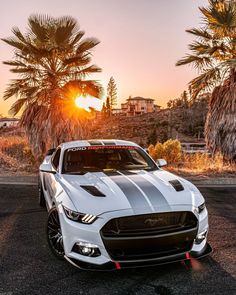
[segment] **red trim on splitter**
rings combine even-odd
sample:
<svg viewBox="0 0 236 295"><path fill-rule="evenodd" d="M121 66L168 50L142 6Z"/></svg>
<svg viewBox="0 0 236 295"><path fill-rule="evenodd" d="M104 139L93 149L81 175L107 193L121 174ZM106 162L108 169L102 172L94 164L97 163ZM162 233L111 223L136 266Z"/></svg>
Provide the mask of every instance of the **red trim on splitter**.
<svg viewBox="0 0 236 295"><path fill-rule="evenodd" d="M186 255L186 259L190 259L191 258L189 252L187 252Z"/></svg>
<svg viewBox="0 0 236 295"><path fill-rule="evenodd" d="M116 264L116 269L121 269L120 263L119 262L115 262L114 260L115 266Z"/></svg>

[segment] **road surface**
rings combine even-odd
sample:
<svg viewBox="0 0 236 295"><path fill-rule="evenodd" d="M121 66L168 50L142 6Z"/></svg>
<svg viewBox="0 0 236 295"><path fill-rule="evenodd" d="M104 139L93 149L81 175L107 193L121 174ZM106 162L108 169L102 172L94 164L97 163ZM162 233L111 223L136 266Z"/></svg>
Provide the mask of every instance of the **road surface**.
<svg viewBox="0 0 236 295"><path fill-rule="evenodd" d="M45 231L45 224L47 213L37 205L37 187L33 185L0 184L0 295L29 294L65 294L108 295L112 294L123 295L137 295L142 294L146 295L163 294L169 295L180 294L236 294L236 188L231 187L219 188L200 188L205 197L210 217L210 228L209 241L214 251L209 257L200 261L193 261L192 266L188 266L183 263L177 263L157 267L109 272L92 272L78 270L65 261L59 261L51 254L46 242Z"/></svg>

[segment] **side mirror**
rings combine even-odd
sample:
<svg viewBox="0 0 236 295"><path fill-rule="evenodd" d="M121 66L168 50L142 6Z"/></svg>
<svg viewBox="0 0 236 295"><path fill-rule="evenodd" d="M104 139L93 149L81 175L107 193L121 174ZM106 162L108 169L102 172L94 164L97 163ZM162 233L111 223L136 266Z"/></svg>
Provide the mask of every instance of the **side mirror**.
<svg viewBox="0 0 236 295"><path fill-rule="evenodd" d="M51 148L53 149L49 149L46 154L45 156L51 156L54 152L56 149L57 148Z"/></svg>
<svg viewBox="0 0 236 295"><path fill-rule="evenodd" d="M159 167L162 167L167 165L167 161L164 159L157 159L157 161L156 162Z"/></svg>
<svg viewBox="0 0 236 295"><path fill-rule="evenodd" d="M42 173L43 172L49 173L56 174L56 171L53 170L51 164L49 163L43 163L44 164L41 164L39 169Z"/></svg>

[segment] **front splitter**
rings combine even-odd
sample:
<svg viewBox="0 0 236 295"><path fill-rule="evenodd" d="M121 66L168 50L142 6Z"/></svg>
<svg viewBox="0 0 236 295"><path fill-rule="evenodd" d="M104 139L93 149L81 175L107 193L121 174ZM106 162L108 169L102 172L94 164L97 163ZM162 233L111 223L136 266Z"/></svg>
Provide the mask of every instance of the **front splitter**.
<svg viewBox="0 0 236 295"><path fill-rule="evenodd" d="M104 264L99 265L97 264L89 263L71 258L65 256L65 259L73 265L79 268L84 270L107 271L122 269L132 268L147 267L166 264L173 263L181 261L190 260L193 258L198 259L200 259L208 255L213 251L211 247L207 242L205 246L200 252L196 252L192 251L184 253L173 255L166 257L161 257L154 259L137 260L121 261L111 261Z"/></svg>

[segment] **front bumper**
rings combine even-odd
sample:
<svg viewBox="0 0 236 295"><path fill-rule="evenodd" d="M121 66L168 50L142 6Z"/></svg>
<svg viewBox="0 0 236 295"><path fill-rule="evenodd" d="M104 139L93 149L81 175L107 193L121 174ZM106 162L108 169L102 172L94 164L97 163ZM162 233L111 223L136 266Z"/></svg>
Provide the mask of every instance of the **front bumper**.
<svg viewBox="0 0 236 295"><path fill-rule="evenodd" d="M192 247L186 252L166 256L156 257L142 259L137 259L121 261L118 259L111 258L107 251L100 233L101 228L112 218L117 217L129 216L134 214L131 209L114 212L109 212L102 215L91 225L77 223L68 219L65 215L63 209L59 207L58 209L62 231L65 254L66 259L75 266L83 269L104 270L112 270L122 268L128 268L148 266L170 263L189 259L190 257L199 258L203 257L211 252L211 247L207 244L206 239L198 245L194 243ZM101 253L101 255L97 257L90 257L78 254L71 250L76 242L81 241L97 245ZM198 234L204 230L208 230L208 221L207 212L206 208L201 215L197 216L198 220ZM177 206L173 206L172 211L190 211L194 212L194 210L188 206L179 208ZM163 212L165 212L165 208L163 208Z"/></svg>

